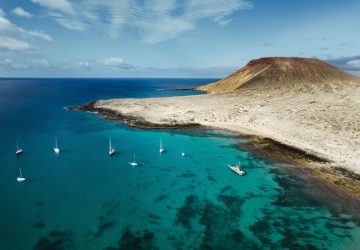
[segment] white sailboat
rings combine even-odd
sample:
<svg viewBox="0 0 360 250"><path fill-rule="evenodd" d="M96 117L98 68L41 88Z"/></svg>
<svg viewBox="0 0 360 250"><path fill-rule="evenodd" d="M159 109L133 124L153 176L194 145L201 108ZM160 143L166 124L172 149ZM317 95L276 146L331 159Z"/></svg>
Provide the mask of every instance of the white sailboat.
<svg viewBox="0 0 360 250"><path fill-rule="evenodd" d="M183 151L181 154L183 157L186 156L186 153Z"/></svg>
<svg viewBox="0 0 360 250"><path fill-rule="evenodd" d="M55 143L54 152L57 154L61 153L60 152L60 148L58 146L57 137L55 137Z"/></svg>
<svg viewBox="0 0 360 250"><path fill-rule="evenodd" d="M162 137L160 140L160 146L159 150L160 154L164 152L165 151L165 147L164 149L162 142Z"/></svg>
<svg viewBox="0 0 360 250"><path fill-rule="evenodd" d="M22 174L21 167L19 170L20 174L21 175L17 177L17 182L24 182L26 180L23 176Z"/></svg>
<svg viewBox="0 0 360 250"><path fill-rule="evenodd" d="M138 166L138 163L136 161L135 155L134 153L134 158L132 162L129 162L129 165L134 166Z"/></svg>
<svg viewBox="0 0 360 250"><path fill-rule="evenodd" d="M244 170L241 169L240 164L239 162L238 164L237 164L234 166L228 165L229 168L234 172L241 176L245 175L246 174Z"/></svg>
<svg viewBox="0 0 360 250"><path fill-rule="evenodd" d="M115 152L115 150L112 146L111 142L111 138L109 138L109 155L112 156Z"/></svg>
<svg viewBox="0 0 360 250"><path fill-rule="evenodd" d="M20 147L19 149L18 141L16 144L17 144L16 147L16 154L17 156L23 153L23 151Z"/></svg>

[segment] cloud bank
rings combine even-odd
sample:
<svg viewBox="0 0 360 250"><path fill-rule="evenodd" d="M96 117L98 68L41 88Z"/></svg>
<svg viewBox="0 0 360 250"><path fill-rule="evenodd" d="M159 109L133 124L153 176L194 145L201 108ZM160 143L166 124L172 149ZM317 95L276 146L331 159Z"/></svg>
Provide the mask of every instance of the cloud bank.
<svg viewBox="0 0 360 250"><path fill-rule="evenodd" d="M66 0L31 0L33 3L38 4L43 7L50 8L48 9L60 11L67 14L73 15L76 13L72 6L72 4Z"/></svg>
<svg viewBox="0 0 360 250"><path fill-rule="evenodd" d="M26 40L29 38L35 38L44 40L50 42L54 39L43 31L35 30L27 30L15 25L7 19L4 12L0 8L0 50L5 51L20 51L36 49Z"/></svg>
<svg viewBox="0 0 360 250"><path fill-rule="evenodd" d="M13 9L12 12L16 15L21 17L32 18L32 14L26 11L20 7L17 7Z"/></svg>
<svg viewBox="0 0 360 250"><path fill-rule="evenodd" d="M156 44L176 37L185 32L195 29L198 22L204 20L208 20L219 26L224 26L231 22L231 15L240 10L252 8L252 4L245 0L192 0L186 1L164 0L141 1L129 0L108 0L104 1L98 0L82 1L52 0L30 0L34 3L39 5L48 11L49 17L53 18L59 25L71 30L81 31L89 29L94 26L101 25L109 37L116 38L120 36L123 29L129 28L135 30L145 43L150 44Z"/></svg>
<svg viewBox="0 0 360 250"><path fill-rule="evenodd" d="M360 71L360 55L356 56L348 57L343 57L327 60L327 62L341 69L348 71Z"/></svg>
<svg viewBox="0 0 360 250"><path fill-rule="evenodd" d="M91 76L102 77L152 77L159 78L166 77L170 78L175 77L196 77L219 78L224 77L237 70L239 68L234 66L224 67L205 67L201 68L185 67L170 67L166 68L154 67L140 67L129 64L119 57L110 57L105 59L95 60L84 60L68 62L51 62L44 58L36 58L25 60L0 59L0 72L6 72L11 76L47 76L51 75L53 77L87 77Z"/></svg>
<svg viewBox="0 0 360 250"><path fill-rule="evenodd" d="M360 70L360 59L355 59L357 60L351 60L347 62L347 65L352 68Z"/></svg>

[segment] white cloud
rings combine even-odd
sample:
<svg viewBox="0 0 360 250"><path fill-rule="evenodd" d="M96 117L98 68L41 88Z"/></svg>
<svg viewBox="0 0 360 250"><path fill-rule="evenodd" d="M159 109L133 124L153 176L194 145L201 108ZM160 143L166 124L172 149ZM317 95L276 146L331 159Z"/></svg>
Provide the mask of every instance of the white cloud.
<svg viewBox="0 0 360 250"><path fill-rule="evenodd" d="M31 37L40 39L48 41L52 41L52 37L42 31L30 30L26 30L11 23L5 16L4 12L0 8L0 49L3 50L15 51L20 50L20 51L33 49L33 47L30 43L25 40Z"/></svg>
<svg viewBox="0 0 360 250"><path fill-rule="evenodd" d="M48 15L54 19L57 23L66 28L71 30L80 31L86 30L88 27L88 25L85 20L88 19L92 21L96 21L96 16L89 13L85 11L80 11L75 15L68 15L64 13L56 12L49 12Z"/></svg>
<svg viewBox="0 0 360 250"><path fill-rule="evenodd" d="M225 19L233 13L240 10L252 8L252 4L246 1L238 0L191 0L189 4L188 8L185 14L186 18L195 20L204 18L208 18L217 23L221 25L227 24L231 20Z"/></svg>
<svg viewBox="0 0 360 250"><path fill-rule="evenodd" d="M153 44L168 40L174 38L183 33L190 30L195 29L197 21L208 19L222 26L226 25L230 20L226 18L236 11L253 7L248 2L241 0L192 0L185 2L177 2L173 0L155 0L153 1L145 1L142 5L132 1L121 1L120 3L115 1L94 1L101 5L105 5L108 9L110 15L109 32L111 37L117 37L120 30L127 26L134 28L139 31L146 43Z"/></svg>
<svg viewBox="0 0 360 250"><path fill-rule="evenodd" d="M133 67L133 66L123 61L123 59L114 57L111 57L100 61L101 64L105 66L115 67L117 68L128 69Z"/></svg>
<svg viewBox="0 0 360 250"><path fill-rule="evenodd" d="M167 19L165 18L153 23L143 22L142 27L141 33L142 32L144 41L149 44L155 44L176 37L183 32L191 30L195 28L194 23L183 20L171 19L172 18Z"/></svg>
<svg viewBox="0 0 360 250"><path fill-rule="evenodd" d="M113 57L105 59L102 61L105 66L118 66L123 64L123 60L120 58L116 58Z"/></svg>
<svg viewBox="0 0 360 250"><path fill-rule="evenodd" d="M31 0L32 2L40 5L41 6L54 10L63 12L68 14L73 15L76 13L71 3L66 0Z"/></svg>
<svg viewBox="0 0 360 250"><path fill-rule="evenodd" d="M26 33L30 36L31 36L35 37L40 38L49 42L53 41L52 37L42 31L26 31Z"/></svg>
<svg viewBox="0 0 360 250"><path fill-rule="evenodd" d="M234 66L224 67L211 67L203 68L181 67L157 68L159 67L138 67L128 64L120 58L115 57L111 57L103 60L86 60L63 62L49 62L44 58L34 58L26 61L20 60L0 59L0 68L9 72L12 72L13 76L27 76L32 75L55 76L87 76L93 76L116 77L120 76L131 77L139 76L154 77L215 77L213 78L224 77L237 70L239 68Z"/></svg>
<svg viewBox="0 0 360 250"><path fill-rule="evenodd" d="M20 7L17 7L12 10L12 11L15 15L23 17L30 18L32 17L32 14L26 11Z"/></svg>
<svg viewBox="0 0 360 250"><path fill-rule="evenodd" d="M15 39L10 37L2 37L0 34L1 39L0 40L0 50L11 51L20 51L29 50L33 49L31 45L28 43L24 41Z"/></svg>
<svg viewBox="0 0 360 250"><path fill-rule="evenodd" d="M347 65L353 68L360 69L360 61L359 59L357 60L352 60L348 62L347 61Z"/></svg>
<svg viewBox="0 0 360 250"><path fill-rule="evenodd" d="M231 22L231 15L237 11L252 8L252 4L246 0L190 0L186 1L164 0L141 1L125 0L93 0L87 1L83 0L71 3L65 0L31 0L55 12L50 15L61 25L69 29L81 31L88 29L93 26L99 26L108 33L109 37L116 38L121 34L123 29L130 28L136 30L144 42L151 44L162 42L176 37L185 32L195 29L198 22L203 20L207 20L212 22L219 26L224 26Z"/></svg>
<svg viewBox="0 0 360 250"><path fill-rule="evenodd" d="M75 19L71 19L64 17L57 17L56 20L59 24L71 30L80 31L86 30L88 26L87 24L79 20Z"/></svg>

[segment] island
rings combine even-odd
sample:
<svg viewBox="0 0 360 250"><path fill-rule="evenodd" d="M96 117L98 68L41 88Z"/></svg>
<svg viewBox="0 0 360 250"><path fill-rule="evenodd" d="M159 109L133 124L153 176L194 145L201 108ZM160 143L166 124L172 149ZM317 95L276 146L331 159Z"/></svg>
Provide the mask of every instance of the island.
<svg viewBox="0 0 360 250"><path fill-rule="evenodd" d="M340 70L319 59L290 57L268 57L253 60L236 72L221 80L195 89L207 93L202 95L140 99L124 98L97 101L77 107L71 109L82 110L99 113L106 118L120 120L132 127L156 129L185 128L204 126L237 131L249 135L292 148L312 158L320 159L314 167L329 183L342 186L360 195L360 134L360 78Z"/></svg>

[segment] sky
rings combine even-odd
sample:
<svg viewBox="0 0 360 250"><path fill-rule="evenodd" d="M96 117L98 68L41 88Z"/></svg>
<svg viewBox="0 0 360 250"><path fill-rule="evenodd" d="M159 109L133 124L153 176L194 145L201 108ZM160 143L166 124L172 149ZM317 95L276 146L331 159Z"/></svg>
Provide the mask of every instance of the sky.
<svg viewBox="0 0 360 250"><path fill-rule="evenodd" d="M360 1L356 0L186 0L179 1L170 0L0 0L0 77L199 77L220 78L226 76L256 57L277 56L315 57L326 61L340 68L360 75Z"/></svg>

